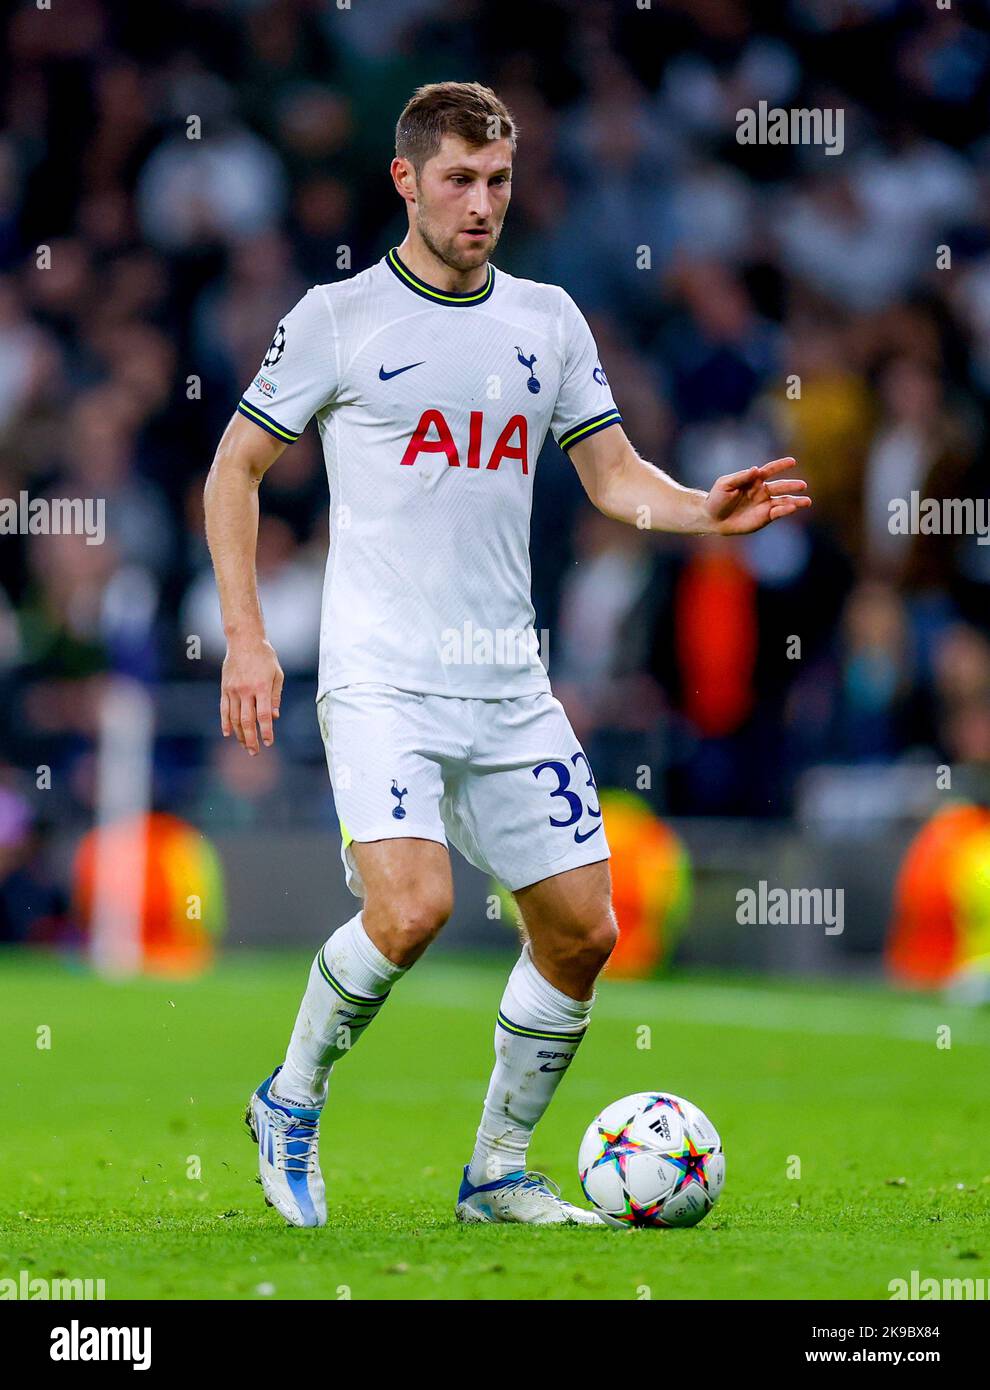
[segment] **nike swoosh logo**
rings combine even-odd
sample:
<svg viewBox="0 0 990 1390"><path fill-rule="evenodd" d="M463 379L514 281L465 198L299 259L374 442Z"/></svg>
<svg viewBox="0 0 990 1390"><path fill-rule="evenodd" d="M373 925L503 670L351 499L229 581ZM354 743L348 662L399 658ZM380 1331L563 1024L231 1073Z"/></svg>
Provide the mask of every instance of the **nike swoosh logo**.
<svg viewBox="0 0 990 1390"><path fill-rule="evenodd" d="M602 828L602 822L599 822L593 829L583 835L575 829L574 836L575 843L582 843L588 840Z"/></svg>
<svg viewBox="0 0 990 1390"><path fill-rule="evenodd" d="M414 368L424 364L421 362L417 362L400 368L395 370L386 372L383 364L380 366L379 373L380 380L385 381Z"/></svg>

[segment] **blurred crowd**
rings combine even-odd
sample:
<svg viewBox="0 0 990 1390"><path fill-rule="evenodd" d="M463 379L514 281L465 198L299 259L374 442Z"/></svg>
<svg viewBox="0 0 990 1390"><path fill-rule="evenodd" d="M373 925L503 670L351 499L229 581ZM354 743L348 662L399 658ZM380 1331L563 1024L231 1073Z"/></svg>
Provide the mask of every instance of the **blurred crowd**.
<svg viewBox="0 0 990 1390"><path fill-rule="evenodd" d="M648 7L591 0L262 0L61 0L50 12L22 3L4 19L0 139L0 496L106 498L108 541L0 534L0 782L6 789L0 849L30 879L37 767L50 766L60 812L86 816L93 800L95 723L107 673L126 674L149 687L164 714L156 768L157 801L220 825L301 813L299 769L325 805L323 756L313 715L319 593L328 535L326 479L314 425L265 478L258 570L268 629L289 678L280 748L250 765L216 737L216 679L224 644L202 527L202 483L218 438L283 314L310 285L365 268L403 237L404 215L387 176L397 112L418 83L456 76L493 84L521 126L511 208L494 262L512 274L563 284L589 317L628 433L640 452L691 485L782 454L795 454L816 503L810 513L741 542L682 543L606 521L588 506L568 462L550 441L537 471L532 543L537 626L550 630L549 671L603 783L637 787L669 813L789 816L806 769L825 763L891 767L906 759L990 765L990 548L974 536L892 535L888 504L898 497L987 498L986 438L990 351L990 18L985 4L812 0L754 6L739 0L654 0ZM739 144L736 113L763 101L771 107L842 108L845 148Z"/></svg>

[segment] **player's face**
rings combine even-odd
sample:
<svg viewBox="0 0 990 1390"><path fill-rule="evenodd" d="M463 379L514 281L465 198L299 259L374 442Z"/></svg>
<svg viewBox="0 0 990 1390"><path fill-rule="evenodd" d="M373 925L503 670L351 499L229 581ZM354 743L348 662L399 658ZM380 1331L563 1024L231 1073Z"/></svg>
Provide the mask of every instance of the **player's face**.
<svg viewBox="0 0 990 1390"><path fill-rule="evenodd" d="M443 138L440 151L423 166L416 184L416 223L418 232L429 249L445 264L458 271L469 271L483 264L491 255L498 241L510 196L512 150L509 140L492 141L481 147L471 147L459 137L447 135Z"/></svg>

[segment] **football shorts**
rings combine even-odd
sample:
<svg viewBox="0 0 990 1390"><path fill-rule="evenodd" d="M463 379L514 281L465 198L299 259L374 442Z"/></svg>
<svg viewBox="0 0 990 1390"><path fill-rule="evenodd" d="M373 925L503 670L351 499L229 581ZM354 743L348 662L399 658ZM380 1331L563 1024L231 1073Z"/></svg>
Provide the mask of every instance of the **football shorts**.
<svg viewBox="0 0 990 1390"><path fill-rule="evenodd" d="M342 852L349 889L361 898L364 892L351 850L352 843L410 836L454 845L470 862L512 891L573 868L610 857L593 772L559 701L547 692L497 699L415 693L376 683L360 683L332 690L320 699L317 708L343 841Z"/></svg>

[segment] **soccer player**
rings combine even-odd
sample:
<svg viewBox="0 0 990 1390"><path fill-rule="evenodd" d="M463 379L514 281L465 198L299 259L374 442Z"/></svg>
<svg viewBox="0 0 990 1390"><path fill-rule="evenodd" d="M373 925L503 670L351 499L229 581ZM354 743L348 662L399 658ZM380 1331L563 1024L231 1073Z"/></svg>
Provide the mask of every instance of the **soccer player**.
<svg viewBox="0 0 990 1390"><path fill-rule="evenodd" d="M535 464L548 430L572 462L593 505L616 520L689 535L748 533L809 505L803 482L785 478L791 458L719 478L708 493L687 489L638 456L625 434L589 328L572 299L559 287L513 278L490 264L509 203L516 130L509 112L490 88L446 81L418 89L399 117L391 176L409 217L406 239L369 269L346 280L312 288L285 317L220 442L206 487L206 520L229 649L222 670L221 725L253 757L273 742L284 677L265 632L254 570L261 479L315 415L322 439L331 496L331 534L324 592L317 710L341 829L346 877L362 908L334 931L316 955L283 1063L259 1085L247 1108L266 1199L294 1226L324 1225L327 1199L318 1161L319 1122L331 1070L374 1021L396 984L438 934L453 906L447 841L515 894L526 939L507 984L495 1026L495 1064L455 1209L463 1222L599 1223L598 1215L562 1200L549 1180L527 1168L527 1147L587 1029L598 977L616 940L605 834L593 774L535 650L528 535Z"/></svg>

